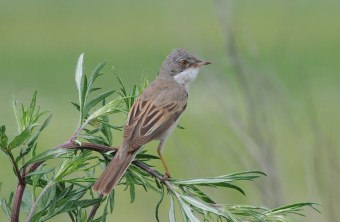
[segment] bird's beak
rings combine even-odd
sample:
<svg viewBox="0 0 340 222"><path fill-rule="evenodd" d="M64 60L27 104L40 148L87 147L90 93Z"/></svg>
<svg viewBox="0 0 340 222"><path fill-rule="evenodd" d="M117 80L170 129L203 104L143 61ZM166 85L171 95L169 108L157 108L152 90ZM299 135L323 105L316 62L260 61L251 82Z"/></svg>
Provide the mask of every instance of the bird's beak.
<svg viewBox="0 0 340 222"><path fill-rule="evenodd" d="M204 61L200 61L194 65L197 67L198 67L206 65L211 64L211 62Z"/></svg>

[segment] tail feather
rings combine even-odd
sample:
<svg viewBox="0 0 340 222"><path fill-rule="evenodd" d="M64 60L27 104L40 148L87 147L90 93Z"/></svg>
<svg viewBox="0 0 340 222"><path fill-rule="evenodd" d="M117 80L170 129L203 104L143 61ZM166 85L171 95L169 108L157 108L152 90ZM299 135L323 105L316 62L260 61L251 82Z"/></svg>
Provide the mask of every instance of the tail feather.
<svg viewBox="0 0 340 222"><path fill-rule="evenodd" d="M123 147L121 147L118 151L114 158L111 161L99 178L97 180L93 186L93 190L96 192L99 192L106 195L112 192L113 189L115 185L117 185L121 178L124 174L135 157L137 153L137 151L131 153L127 151L129 149L123 149Z"/></svg>

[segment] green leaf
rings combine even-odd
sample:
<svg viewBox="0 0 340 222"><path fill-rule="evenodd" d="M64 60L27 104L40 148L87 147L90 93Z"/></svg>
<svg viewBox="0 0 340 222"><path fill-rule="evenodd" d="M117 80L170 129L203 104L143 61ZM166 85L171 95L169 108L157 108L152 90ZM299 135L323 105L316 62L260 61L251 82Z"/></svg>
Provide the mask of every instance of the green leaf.
<svg viewBox="0 0 340 222"><path fill-rule="evenodd" d="M45 175L53 171L55 169L53 168L48 168L46 169L39 169L32 172L31 172L25 176L26 178L38 175Z"/></svg>
<svg viewBox="0 0 340 222"><path fill-rule="evenodd" d="M216 207L212 206L214 205L209 205L192 197L183 195L180 196L180 197L185 200L185 201L191 205L192 205L204 211L207 211L226 218L226 216L221 210ZM232 221L234 221L233 219Z"/></svg>
<svg viewBox="0 0 340 222"><path fill-rule="evenodd" d="M156 206L156 220L159 222L160 222L159 215L159 209L162 202L164 198L164 188L165 187L161 186L161 191L162 189L161 196L161 197Z"/></svg>
<svg viewBox="0 0 340 222"><path fill-rule="evenodd" d="M81 96L80 98L81 92L81 84L83 73L83 61L84 53L83 53L79 56L76 68L75 76L75 80L76 84L79 94L79 100L81 104Z"/></svg>
<svg viewBox="0 0 340 222"><path fill-rule="evenodd" d="M29 111L30 116L29 117L30 120L33 120L33 114L35 110L37 98L37 91L35 91L32 97L32 99L28 109Z"/></svg>
<svg viewBox="0 0 340 222"><path fill-rule="evenodd" d="M27 166L32 163L44 161L51 159L54 159L66 154L74 152L74 149L62 149L54 148L56 149L51 149L37 155L33 157L33 158L26 162L25 166Z"/></svg>
<svg viewBox="0 0 340 222"><path fill-rule="evenodd" d="M195 186L190 186L190 189L192 189L194 193L193 195L199 198L205 202L211 204L217 204L214 201L203 192Z"/></svg>
<svg viewBox="0 0 340 222"><path fill-rule="evenodd" d="M178 124L175 126L179 129L186 129L184 127Z"/></svg>
<svg viewBox="0 0 340 222"><path fill-rule="evenodd" d="M2 125L0 128L0 148L5 149L7 148L8 138L6 134L6 129L5 125Z"/></svg>
<svg viewBox="0 0 340 222"><path fill-rule="evenodd" d="M122 129L123 127L124 129L124 125L116 126L112 125L107 122L99 120L100 123L106 126L115 130L121 131Z"/></svg>
<svg viewBox="0 0 340 222"><path fill-rule="evenodd" d="M181 208L185 214L185 215L182 216L186 216L189 220L191 222L199 222L199 220L193 213L191 209L183 200L179 198L178 201L180 205Z"/></svg>
<svg viewBox="0 0 340 222"><path fill-rule="evenodd" d="M174 184L185 185L194 185L205 186L222 187L226 187L238 190L240 192L245 195L245 192L239 187L231 183L235 182L233 181L248 180L254 180L252 179L257 178L261 175L265 175L265 174L259 171L245 171L247 172L243 172L226 175L216 177L208 178L201 178L185 180L179 180L173 181Z"/></svg>
<svg viewBox="0 0 340 222"><path fill-rule="evenodd" d="M11 193L9 199L8 203L5 198L1 199L0 201L0 205L3 211L9 220L12 214L11 205L11 204L13 196L13 193Z"/></svg>
<svg viewBox="0 0 340 222"><path fill-rule="evenodd" d="M112 146L112 132L110 127L104 124L102 124L101 131L102 133L105 137L107 141L109 146ZM109 120L108 116L102 116L102 121L100 121L101 123L104 122L109 122Z"/></svg>
<svg viewBox="0 0 340 222"><path fill-rule="evenodd" d="M160 159L159 157L154 155L143 153L138 153L136 158L140 160L147 160L156 159Z"/></svg>
<svg viewBox="0 0 340 222"><path fill-rule="evenodd" d="M170 196L170 201L169 216L169 221L171 222L175 222L176 220L175 221L176 216L175 218L175 213L174 202L173 197L172 195L168 195Z"/></svg>
<svg viewBox="0 0 340 222"><path fill-rule="evenodd" d="M102 69L106 64L106 62L103 62L101 63L96 67L92 73L89 83L89 87L91 90L92 86L91 88L92 85L95 81L101 74L100 72ZM93 89L96 90L96 88Z"/></svg>
<svg viewBox="0 0 340 222"><path fill-rule="evenodd" d="M29 144L31 144L36 141L36 140L40 134L47 126L50 122L52 118L52 114L50 114L45 120L41 126L36 130L35 131L35 132L31 138L26 142Z"/></svg>
<svg viewBox="0 0 340 222"><path fill-rule="evenodd" d="M112 91L105 92L101 94L100 94L86 103L84 109L84 113L86 114L100 102L106 98L111 95L116 91L114 90L110 90Z"/></svg>
<svg viewBox="0 0 340 222"><path fill-rule="evenodd" d="M129 185L130 195L130 199L131 197L130 203L133 203L135 199L135 195L136 197L135 192L135 187L134 183L132 183Z"/></svg>
<svg viewBox="0 0 340 222"><path fill-rule="evenodd" d="M12 142L8 145L8 149L10 150L21 145L31 136L32 130L34 127L38 125L39 124L35 124L31 125L31 126L27 128L23 131L17 136L14 138Z"/></svg>
<svg viewBox="0 0 340 222"><path fill-rule="evenodd" d="M84 135L83 134L78 136L79 138L83 138L87 140L92 143L104 145L108 145L108 143L100 136Z"/></svg>
<svg viewBox="0 0 340 222"><path fill-rule="evenodd" d="M72 105L79 111L80 111L80 107L77 103L73 102L71 102Z"/></svg>
<svg viewBox="0 0 340 222"><path fill-rule="evenodd" d="M101 89L102 88L95 87L97 88L91 88L89 91L89 93L91 93Z"/></svg>
<svg viewBox="0 0 340 222"><path fill-rule="evenodd" d="M92 206L100 202L101 202L102 198L97 198L93 199L88 199L80 200L73 203L78 207L82 208L86 208L90 206Z"/></svg>
<svg viewBox="0 0 340 222"><path fill-rule="evenodd" d="M108 208L109 202L110 204L109 197L104 208L103 213L101 218L101 222L106 222L106 218L108 214Z"/></svg>
<svg viewBox="0 0 340 222"><path fill-rule="evenodd" d="M271 213L280 214L295 213L301 210L302 210L302 208L307 206L312 208L318 212L320 213L320 211L316 208L313 206L318 204L310 202L303 202L301 203L297 203L280 207L269 211ZM298 214L301 215L303 214Z"/></svg>
<svg viewBox="0 0 340 222"><path fill-rule="evenodd" d="M85 74L84 76L83 84L82 86L80 98L81 98L80 103L81 119L83 120L87 114L88 113L84 113L84 107L86 103L87 95L88 91L88 87L87 78Z"/></svg>
<svg viewBox="0 0 340 222"><path fill-rule="evenodd" d="M94 112L89 116L87 121L91 120L100 116L107 115L114 113L121 112L123 109L121 104L124 98L122 97L118 97L108 103L104 106Z"/></svg>
<svg viewBox="0 0 340 222"><path fill-rule="evenodd" d="M107 200L110 206L110 211L112 214L113 210L113 209L115 205L115 190L114 190L107 196Z"/></svg>
<svg viewBox="0 0 340 222"><path fill-rule="evenodd" d="M30 210L32 206L32 193L28 190L30 189L25 189L24 193L23 194L22 202L21 203L21 207L25 213L29 213Z"/></svg>

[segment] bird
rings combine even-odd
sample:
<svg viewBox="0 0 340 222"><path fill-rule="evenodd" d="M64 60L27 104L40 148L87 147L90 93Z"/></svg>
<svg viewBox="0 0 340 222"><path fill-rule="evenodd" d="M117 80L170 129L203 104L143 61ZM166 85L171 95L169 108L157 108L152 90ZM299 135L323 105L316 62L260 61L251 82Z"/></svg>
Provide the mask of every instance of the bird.
<svg viewBox="0 0 340 222"><path fill-rule="evenodd" d="M93 191L98 192L104 195L110 194L114 188L119 182L131 163L142 148L142 146L153 140L159 140L157 151L159 157L165 170L164 178L170 178L170 173L162 154L165 141L172 133L178 124L179 118L186 108L190 84L195 80L199 72L199 67L210 64L210 62L204 61L193 55L184 49L176 48L171 51L162 64L155 80L148 85L136 100L129 111L126 123L123 132L123 141L116 154L101 175L96 181L92 187Z"/></svg>

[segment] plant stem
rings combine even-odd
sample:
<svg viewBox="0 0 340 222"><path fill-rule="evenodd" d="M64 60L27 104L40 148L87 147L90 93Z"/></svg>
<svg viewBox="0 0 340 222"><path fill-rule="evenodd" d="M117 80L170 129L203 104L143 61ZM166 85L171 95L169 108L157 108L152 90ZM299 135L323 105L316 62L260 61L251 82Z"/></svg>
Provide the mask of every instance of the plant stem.
<svg viewBox="0 0 340 222"><path fill-rule="evenodd" d="M159 180L164 184L165 184L169 191L170 190L177 198L178 196L178 195L174 189L173 189L172 185L168 180L164 179L164 176L163 176L156 171L151 168L147 165L141 161L137 160L131 162L136 166L147 172L154 177Z"/></svg>
<svg viewBox="0 0 340 222"><path fill-rule="evenodd" d="M22 199L26 184L19 181L16 191L13 203L11 219L11 222L18 222L19 220L20 207Z"/></svg>
<svg viewBox="0 0 340 222"><path fill-rule="evenodd" d="M158 173L158 172L154 170L144 163L138 160L135 160L131 163L138 167L142 169L159 180L162 181L164 181L163 176Z"/></svg>
<svg viewBox="0 0 340 222"><path fill-rule="evenodd" d="M89 216L87 220L87 222L91 222L93 219L101 203L102 202L99 202L93 206L90 212ZM103 196L105 195L101 194L97 197L99 198L103 198Z"/></svg>
<svg viewBox="0 0 340 222"><path fill-rule="evenodd" d="M50 188L51 187L55 184L55 181L52 181L48 183L39 195L39 197L37 199L32 205L30 212L26 221L26 222L30 222L31 221L33 217L35 212L38 205L38 204L43 197L44 195Z"/></svg>
<svg viewBox="0 0 340 222"><path fill-rule="evenodd" d="M11 152L12 151L8 151L8 155L13 165L13 167L15 171L17 178L18 176L19 183L23 184L25 183L23 178L21 174L18 166Z"/></svg>
<svg viewBox="0 0 340 222"><path fill-rule="evenodd" d="M86 121L82 124L81 123L82 117L81 117L79 126L78 128L72 136L69 141L69 143L73 143L74 141L80 133L89 122L91 119L84 120Z"/></svg>
<svg viewBox="0 0 340 222"><path fill-rule="evenodd" d="M20 172L20 171L16 162L11 152L9 151L8 150L8 155L13 165L14 170L18 179L18 183L14 199L13 203L11 219L11 222L18 222L19 220L20 207L21 205L23 194L26 184L24 179Z"/></svg>

